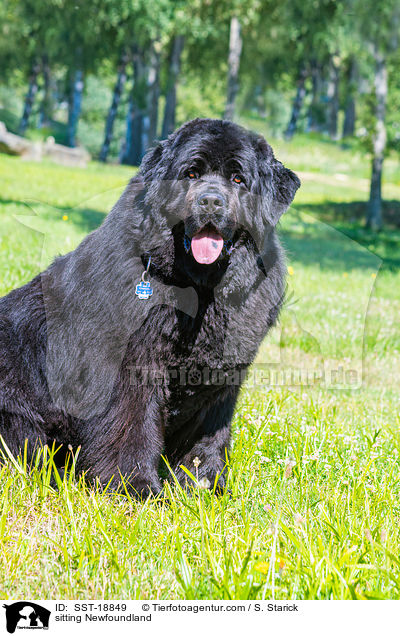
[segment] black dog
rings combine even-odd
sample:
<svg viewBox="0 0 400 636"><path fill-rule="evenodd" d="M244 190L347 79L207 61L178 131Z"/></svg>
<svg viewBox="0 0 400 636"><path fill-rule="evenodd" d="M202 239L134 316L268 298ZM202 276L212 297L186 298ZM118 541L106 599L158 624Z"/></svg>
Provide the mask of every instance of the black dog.
<svg viewBox="0 0 400 636"><path fill-rule="evenodd" d="M290 204L300 183L296 175L277 161L263 138L226 121L200 119L188 123L147 154L139 171L100 228L88 235L75 251L57 259L43 274L0 300L0 432L11 451L18 453L27 439L30 454L38 443L62 445L56 456L64 462L68 447L81 447L78 464L88 475L117 488L123 475L136 493L160 492L158 471L160 456L164 452L182 482L181 463L193 471L193 459L199 458L198 475L213 484L224 468L232 418L239 388L265 334L276 321L284 295L285 265L274 228L279 218Z"/></svg>

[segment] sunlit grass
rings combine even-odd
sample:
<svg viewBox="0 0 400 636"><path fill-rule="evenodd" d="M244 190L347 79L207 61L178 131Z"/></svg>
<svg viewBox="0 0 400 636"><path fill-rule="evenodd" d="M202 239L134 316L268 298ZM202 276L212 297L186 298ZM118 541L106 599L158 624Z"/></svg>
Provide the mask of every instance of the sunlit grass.
<svg viewBox="0 0 400 636"><path fill-rule="evenodd" d="M219 498L197 488L187 493L176 486L166 486L168 498L139 504L129 498L102 494L64 475L57 488L50 483L51 455L29 473L22 467L4 466L0 478L3 491L0 525L2 596L30 597L77 598L282 598L398 598L400 588L398 556L399 536L399 437L397 428L382 424L380 406L365 413L363 400L322 395L292 394L285 392L244 393L235 420L228 486L232 493Z"/></svg>

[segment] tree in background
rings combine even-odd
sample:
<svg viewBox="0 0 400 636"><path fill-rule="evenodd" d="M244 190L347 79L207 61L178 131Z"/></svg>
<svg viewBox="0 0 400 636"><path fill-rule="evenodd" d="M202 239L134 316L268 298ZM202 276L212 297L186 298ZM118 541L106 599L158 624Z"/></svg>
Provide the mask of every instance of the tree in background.
<svg viewBox="0 0 400 636"><path fill-rule="evenodd" d="M46 53L42 55L41 64L43 83L43 94L40 106L38 128L46 128L51 126L51 121L53 117L54 104L54 100L56 89L52 72L50 67L48 55Z"/></svg>
<svg viewBox="0 0 400 636"><path fill-rule="evenodd" d="M121 162L133 165L139 165L144 154L149 146L157 136L157 132L161 74L161 68L163 64L169 68L164 121L174 123L176 103L176 84L180 69L180 61L183 45L183 36L179 34L180 24L187 21L187 16L182 20L182 12L183 2L175 3L170 0L161 0L154 6L143 0L133 2L127 1L118 4L118 18L120 23L117 30L120 44L128 51L128 67L130 67L132 80L129 92L129 100L125 136L120 155ZM167 62L167 51L170 47L171 55ZM112 4L115 0L109 0Z"/></svg>
<svg viewBox="0 0 400 636"><path fill-rule="evenodd" d="M19 135L24 135L27 129L30 117L32 112L33 106L38 89L38 78L40 70L40 64L38 59L34 56L31 66L28 81L28 90L26 94L23 113L19 124L18 131Z"/></svg>
<svg viewBox="0 0 400 636"><path fill-rule="evenodd" d="M171 43L167 75L166 96L164 114L161 137L166 138L174 131L176 119L176 103L177 85L181 67L181 58L185 40L183 34L177 34L173 36Z"/></svg>
<svg viewBox="0 0 400 636"><path fill-rule="evenodd" d="M308 79L314 75L313 90L314 88L313 100L315 105L318 99L318 89L322 88L325 83L317 81L319 70L324 69L330 69L326 102L328 106L326 118L329 123L329 133L336 138L336 130L338 103L338 84L339 72L336 59L338 55L336 48L335 33L337 22L337 15L342 2L330 0L315 0L315 2L303 2L299 0L286 0L280 7L278 20L282 23L281 31L286 32L286 55L294 72L293 78L296 83L296 92L293 102L291 115L285 133L285 139L290 140L296 131L301 111L305 100L307 89L306 84Z"/></svg>
<svg viewBox="0 0 400 636"><path fill-rule="evenodd" d="M344 75L345 79L345 92L344 113L342 135L343 138L354 136L355 132L356 114L356 96L358 81L358 71L356 58L354 54L350 54L347 60L347 68Z"/></svg>
<svg viewBox="0 0 400 636"><path fill-rule="evenodd" d="M152 42L150 49L150 57L147 92L147 112L148 124L146 127L148 131L147 138L147 146L152 144L157 138L158 117L159 109L160 87L161 55L161 44L159 40Z"/></svg>
<svg viewBox="0 0 400 636"><path fill-rule="evenodd" d="M58 59L63 61L67 65L66 82L66 90L68 101L67 146L74 147L77 143L77 136L78 124L81 112L85 78L88 73L97 71L105 53L98 42L102 43L104 16L103 3L98 0L91 2L62 0L63 4L57 15L60 20L58 34L60 45Z"/></svg>
<svg viewBox="0 0 400 636"><path fill-rule="evenodd" d="M107 61L117 66L117 76L114 85L112 100L106 120L104 138L99 158L103 161L107 159L114 131L114 126L128 77L131 81L129 93L129 111L126 117L126 134L121 156L124 162L132 163L146 150L148 143L147 139L152 140L156 137L159 90L160 51L157 41L161 32L170 18L171 8L170 0L160 0L155 7L142 0L100 0L103 18L102 33L108 50ZM138 142L141 148L134 150L133 145L137 146ZM136 152L136 159L132 156Z"/></svg>
<svg viewBox="0 0 400 636"><path fill-rule="evenodd" d="M250 33L256 23L257 23L263 4L260 0L248 0L244 2L239 1L227 3L226 9L226 15L230 16L229 29L228 62L227 63L228 68L227 75L227 95L224 115L225 119L233 120L235 115L236 101L240 86L239 77L243 45L243 35L246 39L250 39Z"/></svg>
<svg viewBox="0 0 400 636"><path fill-rule="evenodd" d="M49 51L53 50L53 36L55 24L53 6L43 0L4 0L0 7L4 22L2 28L3 42L0 38L0 55L1 67L5 69L5 73L21 72L27 78L28 88L25 95L23 110L18 129L19 134L25 134L31 117L39 88L40 74L44 71L45 63Z"/></svg>
<svg viewBox="0 0 400 636"><path fill-rule="evenodd" d="M299 71L297 82L296 94L294 99L293 104L291 115L287 128L285 132L285 136L286 140L290 140L293 136L296 131L298 121L305 97L306 93L306 89L305 85L309 72L308 68L305 61L301 65Z"/></svg>
<svg viewBox="0 0 400 636"><path fill-rule="evenodd" d="M107 159L113 135L114 126L118 111L127 77L127 73L126 70L129 58L127 49L123 48L119 60L117 71L117 77L114 88L112 101L105 124L104 140L99 155L99 160L105 162Z"/></svg>
<svg viewBox="0 0 400 636"><path fill-rule="evenodd" d="M372 76L372 116L369 124L372 150L372 159L370 189L370 193L366 217L366 226L373 230L380 230L383 224L382 211L382 180L383 166L387 145L386 113L388 94L388 69L391 63L398 55L399 46L400 6L396 0L386 0L376 5L372 0L364 1L355 1L354 26L358 35L363 52L368 59L370 72Z"/></svg>
<svg viewBox="0 0 400 636"><path fill-rule="evenodd" d="M139 164L145 151L156 138L165 136L186 119L197 116L239 118L256 117L266 119L273 134L283 134L290 140L298 130L314 131L337 140L342 121L342 136L348 139L361 132L363 123L368 131L372 154L371 185L366 225L378 229L382 224L381 184L385 152L394 144L396 131L396 100L400 92L397 80L400 62L398 48L399 12L398 0L384 0L377 4L370 0L284 0L278 4L269 0L192 0L158 0L156 4L143 0L0 0L0 60L3 86L13 86L18 94L17 106L11 120L13 129L25 134L30 127L43 128L43 136L50 128L59 140L72 146L79 142L79 122L92 152L99 153L101 161L116 157L116 148L123 141L120 158L124 163ZM96 134L91 135L93 121L97 125Z"/></svg>
<svg viewBox="0 0 400 636"><path fill-rule="evenodd" d="M148 65L148 53L137 47L133 47L132 52L133 82L132 89L130 93L128 114L127 119L126 138L121 157L121 162L130 165L139 165L148 145L146 125L147 111L147 97L149 66Z"/></svg>
<svg viewBox="0 0 400 636"><path fill-rule="evenodd" d="M232 121L234 117L235 103L236 98L239 88L239 73L240 59L242 48L241 25L237 15L231 17L230 26L229 51L228 60L227 98L224 118Z"/></svg>

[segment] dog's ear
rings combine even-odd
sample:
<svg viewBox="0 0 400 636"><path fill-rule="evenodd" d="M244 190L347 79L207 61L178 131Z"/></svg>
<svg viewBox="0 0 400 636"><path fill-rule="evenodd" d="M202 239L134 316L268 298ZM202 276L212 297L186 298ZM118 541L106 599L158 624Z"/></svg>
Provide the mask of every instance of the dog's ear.
<svg viewBox="0 0 400 636"><path fill-rule="evenodd" d="M301 183L297 175L276 159L271 148L264 139L259 137L257 140L256 148L258 159L259 185L257 194L261 196L262 200L260 202L264 219L269 224L274 227L278 222L281 216L288 208L293 200L295 194Z"/></svg>
<svg viewBox="0 0 400 636"><path fill-rule="evenodd" d="M148 150L143 158L140 169L139 174L143 179L144 181L153 180L159 180L163 179L163 164L162 160L166 152L167 140L159 142L153 147Z"/></svg>
<svg viewBox="0 0 400 636"><path fill-rule="evenodd" d="M275 189L275 195L272 201L272 214L274 226L277 223L280 217L289 207L293 200L297 190L301 184L300 180L296 174L291 170L287 168L279 161L275 159L275 164L273 165Z"/></svg>

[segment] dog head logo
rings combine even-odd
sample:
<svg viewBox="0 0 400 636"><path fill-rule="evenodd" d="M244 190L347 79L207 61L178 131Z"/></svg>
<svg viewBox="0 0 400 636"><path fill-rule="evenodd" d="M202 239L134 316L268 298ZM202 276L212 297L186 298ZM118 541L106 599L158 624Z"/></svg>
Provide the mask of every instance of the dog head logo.
<svg viewBox="0 0 400 636"><path fill-rule="evenodd" d="M17 629L48 629L49 621L51 612L45 608L35 603L31 602L22 601L8 605L4 604L3 606L6 612L6 624L7 632L12 634Z"/></svg>

